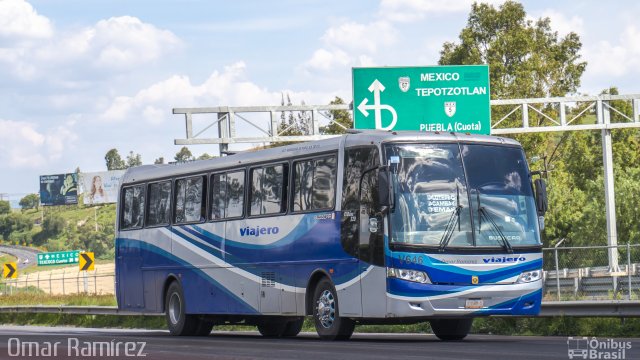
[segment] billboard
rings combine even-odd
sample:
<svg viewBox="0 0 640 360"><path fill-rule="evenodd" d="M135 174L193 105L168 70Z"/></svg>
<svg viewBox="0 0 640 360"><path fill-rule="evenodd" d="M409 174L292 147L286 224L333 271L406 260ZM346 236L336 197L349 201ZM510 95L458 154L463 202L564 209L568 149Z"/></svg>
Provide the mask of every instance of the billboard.
<svg viewBox="0 0 640 360"><path fill-rule="evenodd" d="M55 206L62 205L77 204L78 186L78 174L74 173L66 173L68 174L48 175L40 176L40 201L43 206Z"/></svg>
<svg viewBox="0 0 640 360"><path fill-rule="evenodd" d="M84 195L83 200L85 205L89 205L109 203L114 203L118 200L119 186L126 170L116 170L114 171L97 172L87 173L82 173L81 176L82 191Z"/></svg>
<svg viewBox="0 0 640 360"><path fill-rule="evenodd" d="M354 129L406 130L456 132L490 134L490 105L489 70L487 65L464 65L456 66L353 68Z"/></svg>

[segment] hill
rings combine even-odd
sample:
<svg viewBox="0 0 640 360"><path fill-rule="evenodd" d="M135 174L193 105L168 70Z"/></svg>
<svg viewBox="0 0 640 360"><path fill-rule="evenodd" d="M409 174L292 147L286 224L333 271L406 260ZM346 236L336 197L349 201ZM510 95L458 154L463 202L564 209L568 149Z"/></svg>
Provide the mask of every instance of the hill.
<svg viewBox="0 0 640 360"><path fill-rule="evenodd" d="M93 251L99 259L114 259L115 204L109 204L98 206L83 206L81 200L78 205L72 205L53 207L41 207L37 209L17 210L5 215L0 215L0 243L36 247L44 251L83 250Z"/></svg>

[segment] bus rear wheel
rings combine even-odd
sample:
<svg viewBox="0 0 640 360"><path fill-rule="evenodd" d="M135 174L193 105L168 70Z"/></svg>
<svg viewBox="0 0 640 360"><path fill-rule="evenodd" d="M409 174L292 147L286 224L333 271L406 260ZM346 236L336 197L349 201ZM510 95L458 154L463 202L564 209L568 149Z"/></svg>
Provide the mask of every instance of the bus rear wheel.
<svg viewBox="0 0 640 360"><path fill-rule="evenodd" d="M194 336L199 329L200 321L196 315L189 315L185 313L185 300L182 288L178 282L174 281L168 287L165 298L165 316L170 333L175 336ZM203 332L204 328L199 330Z"/></svg>
<svg viewBox="0 0 640 360"><path fill-rule="evenodd" d="M440 339L446 341L458 341L464 339L468 334L471 328L473 322L473 318L463 318L461 319L438 319L430 320L430 325L435 335Z"/></svg>
<svg viewBox="0 0 640 360"><path fill-rule="evenodd" d="M313 304L313 316L316 330L321 339L326 340L348 340L353 333L355 327L355 323L352 319L346 318L339 317L339 305L336 291L331 283L328 279L324 278L318 284L314 291Z"/></svg>

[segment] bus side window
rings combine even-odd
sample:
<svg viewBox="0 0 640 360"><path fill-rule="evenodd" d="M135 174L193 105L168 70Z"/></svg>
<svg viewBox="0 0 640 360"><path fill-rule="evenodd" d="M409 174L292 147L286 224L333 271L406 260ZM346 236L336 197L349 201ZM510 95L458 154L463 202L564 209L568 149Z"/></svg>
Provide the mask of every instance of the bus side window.
<svg viewBox="0 0 640 360"><path fill-rule="evenodd" d="M171 181L165 181L163 182L149 184L148 189L148 203L146 223L147 226L169 225L171 221L170 211L171 207Z"/></svg>
<svg viewBox="0 0 640 360"><path fill-rule="evenodd" d="M250 216L261 215L274 214L286 212L286 189L288 177L288 164L279 164L256 168L251 170L251 188L250 195L251 197Z"/></svg>
<svg viewBox="0 0 640 360"><path fill-rule="evenodd" d="M205 180L205 176L194 177L176 180L175 211L175 223L191 223L204 221L206 210L204 196L206 193Z"/></svg>
<svg viewBox="0 0 640 360"><path fill-rule="evenodd" d="M243 216L244 201L244 171L238 171L229 173L217 174L212 175L212 181L211 216L212 220L228 218L235 218Z"/></svg>
<svg viewBox="0 0 640 360"><path fill-rule="evenodd" d="M318 159L299 161L294 163L294 172L293 211L325 210L329 210L334 207L335 197L336 164L336 158L332 156Z"/></svg>
<svg viewBox="0 0 640 360"><path fill-rule="evenodd" d="M122 207L123 209L122 218L122 224L121 228L124 230L141 228L143 225L145 201L145 197L144 184L131 187L125 188L123 198L124 203Z"/></svg>

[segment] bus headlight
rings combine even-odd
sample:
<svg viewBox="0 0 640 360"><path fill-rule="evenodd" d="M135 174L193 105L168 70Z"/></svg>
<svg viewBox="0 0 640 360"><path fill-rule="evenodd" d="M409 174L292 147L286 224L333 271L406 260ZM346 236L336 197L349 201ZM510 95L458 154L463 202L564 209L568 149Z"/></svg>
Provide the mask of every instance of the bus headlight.
<svg viewBox="0 0 640 360"><path fill-rule="evenodd" d="M537 270L528 271L521 273L516 282L517 283L527 283L535 281L540 280L542 276L542 270L539 269Z"/></svg>
<svg viewBox="0 0 640 360"><path fill-rule="evenodd" d="M430 284L431 282L427 274L422 271L405 269L387 268L387 276L390 277L426 284Z"/></svg>

